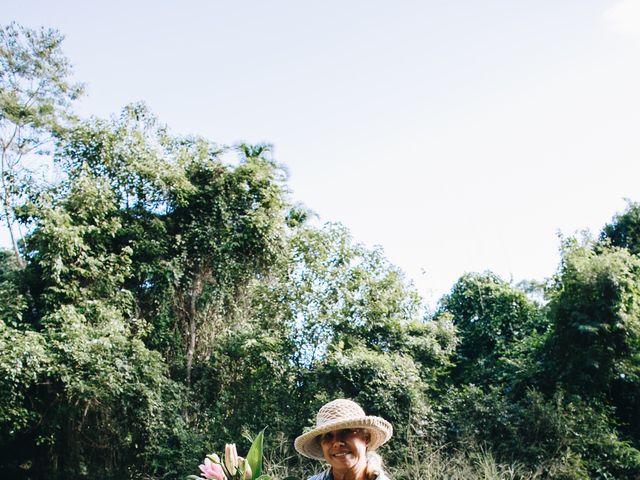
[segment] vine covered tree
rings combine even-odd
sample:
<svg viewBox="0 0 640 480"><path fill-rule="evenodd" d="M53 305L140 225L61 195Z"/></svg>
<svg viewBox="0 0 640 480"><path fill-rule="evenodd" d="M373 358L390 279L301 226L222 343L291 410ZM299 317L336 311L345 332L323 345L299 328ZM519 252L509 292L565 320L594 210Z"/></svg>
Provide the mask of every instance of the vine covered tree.
<svg viewBox="0 0 640 480"><path fill-rule="evenodd" d="M513 368L514 361L519 344L528 337L544 330L544 320L538 307L521 291L513 287L492 273L487 272L482 274L465 274L456 283L449 294L444 296L441 301L440 311L451 314L459 336L459 343L456 349L454 374L459 382L486 385L493 383L498 379L507 380Z"/></svg>

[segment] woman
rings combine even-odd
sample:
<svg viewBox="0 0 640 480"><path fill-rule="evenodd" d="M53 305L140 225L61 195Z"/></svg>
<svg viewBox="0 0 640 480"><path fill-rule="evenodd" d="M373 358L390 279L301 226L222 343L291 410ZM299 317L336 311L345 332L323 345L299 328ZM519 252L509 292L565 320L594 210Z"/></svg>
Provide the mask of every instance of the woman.
<svg viewBox="0 0 640 480"><path fill-rule="evenodd" d="M391 438L393 431L391 424L382 418L374 416L367 416L361 407L351 400L338 399L325 404L319 411L316 418L316 427L295 439L295 449L303 455L313 459L324 460L330 465L329 469L307 480L390 480L383 471L381 457L374 451Z"/></svg>

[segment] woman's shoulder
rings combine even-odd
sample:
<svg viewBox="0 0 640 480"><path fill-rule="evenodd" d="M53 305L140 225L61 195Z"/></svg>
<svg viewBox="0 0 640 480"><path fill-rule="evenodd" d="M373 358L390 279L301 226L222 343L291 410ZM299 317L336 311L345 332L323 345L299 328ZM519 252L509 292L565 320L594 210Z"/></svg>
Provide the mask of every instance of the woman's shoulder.
<svg viewBox="0 0 640 480"><path fill-rule="evenodd" d="M330 480L333 478L328 470L308 478L307 480ZM390 480L390 479L385 473L381 472L376 478L376 480Z"/></svg>
<svg viewBox="0 0 640 480"><path fill-rule="evenodd" d="M308 478L307 480L328 480L331 478L330 473L329 471L325 471L323 472Z"/></svg>

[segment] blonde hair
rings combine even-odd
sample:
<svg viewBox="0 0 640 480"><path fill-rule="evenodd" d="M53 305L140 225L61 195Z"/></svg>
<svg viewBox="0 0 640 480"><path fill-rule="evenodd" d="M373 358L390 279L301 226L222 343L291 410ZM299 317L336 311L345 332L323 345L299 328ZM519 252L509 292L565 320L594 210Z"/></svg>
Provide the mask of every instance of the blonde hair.
<svg viewBox="0 0 640 480"><path fill-rule="evenodd" d="M377 478L383 471L382 464L382 459L380 455L373 451L368 451L367 456L366 477L370 480Z"/></svg>
<svg viewBox="0 0 640 480"><path fill-rule="evenodd" d="M366 476L367 480L373 480L378 478L383 472L383 461L381 456L375 451L371 451L367 449L367 463L365 471ZM371 437L371 433L368 429L364 429L365 438L368 444Z"/></svg>

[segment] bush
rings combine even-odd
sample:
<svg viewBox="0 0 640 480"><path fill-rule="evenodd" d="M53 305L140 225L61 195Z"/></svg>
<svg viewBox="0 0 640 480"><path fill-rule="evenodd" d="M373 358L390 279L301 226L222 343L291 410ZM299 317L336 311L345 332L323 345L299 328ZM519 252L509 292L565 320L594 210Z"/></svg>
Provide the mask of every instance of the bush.
<svg viewBox="0 0 640 480"><path fill-rule="evenodd" d="M487 393L476 387L467 386L452 392L444 410L444 421L448 426L449 441L456 445L470 446L477 445L487 445L496 453L498 460L509 462L517 460L529 469L537 471L542 477L576 479L588 478L617 479L633 479L640 475L640 452L628 443L620 440L618 433L610 421L613 416L609 408L594 401L588 402L578 397L567 397L561 390L548 399L535 389L529 389L523 398L516 400L510 399L497 389L492 389Z"/></svg>

